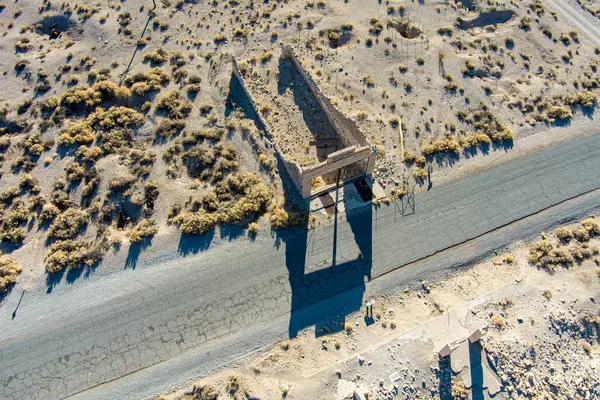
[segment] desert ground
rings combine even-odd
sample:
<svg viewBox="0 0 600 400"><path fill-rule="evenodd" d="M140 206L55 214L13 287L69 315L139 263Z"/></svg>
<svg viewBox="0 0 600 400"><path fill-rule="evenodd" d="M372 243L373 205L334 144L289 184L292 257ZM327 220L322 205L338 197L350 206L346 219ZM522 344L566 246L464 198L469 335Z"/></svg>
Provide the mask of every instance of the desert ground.
<svg viewBox="0 0 600 400"><path fill-rule="evenodd" d="M313 327L302 332L297 338L279 343L268 351L238 362L181 390L159 397L164 400L245 398L252 399L351 399L355 391L369 399L393 399L542 398L553 399L598 397L600 390L599 366L600 292L600 259L598 255L600 240L594 232L600 227L595 217L539 235L536 241L514 243L507 252L496 255L439 283L422 282L420 291L401 288L374 298L373 316L369 319L365 308L347 317L344 330L334 333L324 325L317 333ZM439 359L438 350L465 331L470 333L481 326L486 331L480 343L484 374L478 398L475 390L471 392L471 380L477 370L467 354L461 355L461 348L455 349L448 359Z"/></svg>
<svg viewBox="0 0 600 400"><path fill-rule="evenodd" d="M21 267L32 280L98 265L107 254L135 244L149 250L153 236L203 235L221 226L240 225L253 235L260 229L278 228L305 218L306 208L282 174L273 149L232 79L231 60L237 61L258 111L269 125L283 156L304 166L317 162L341 146L331 139L331 128L290 64L280 58L282 42L293 46L306 70L335 105L363 129L377 149L375 179L391 197L411 179L423 185L430 165L438 182L452 178L463 164L483 165L493 155L508 156L525 137L555 127L563 131L546 141L578 134L575 125L591 121L597 101L599 48L541 1L523 3L385 2L364 6L362 2L190 2L162 0L155 7L151 1L106 2L63 4L28 1L3 3L0 12L2 68L2 244L4 255Z"/></svg>
<svg viewBox="0 0 600 400"><path fill-rule="evenodd" d="M215 236L225 241L271 234L295 224L311 227L336 222L329 215L311 214L286 174L280 157L309 167L342 147L325 115L295 68L282 56L282 45L291 45L309 76L342 114L354 121L369 138L377 155L373 177L387 203L410 190L425 191L436 185L465 177L551 145L598 132L597 110L600 87L600 31L594 23L600 18L599 0L568 0L569 7L577 7L577 22L547 1L382 1L332 0L284 1L108 0L69 2L9 0L0 3L0 237L0 303L21 290L43 293L64 281L75 284L108 265L134 269L138 254L158 251L156 243L208 242ZM538 262L525 260L531 244L515 244L514 262L490 261L421 292L397 293L377 299L378 316L368 328L359 313L349 331L328 335L307 331L302 336L204 381L223 395L256 394L262 398L331 398L351 387L385 399L394 388L384 368L368 375L350 361L456 304L465 303L513 282L520 289L508 305L486 304L474 314L473 322L490 325L483 347L492 368L508 368L515 373L495 374L507 397L521 395L525 389L567 392L573 366L567 361L555 384L519 375L499 353L524 351L514 338L538 336L544 350L552 343L566 343L565 360L572 356L594 368L598 349L581 318L596 315L597 284L591 255L580 261L581 251L595 253L596 237L587 242L576 237L561 247L574 258L561 261L571 268L550 273ZM406 347L424 361L410 386L411 395L426 397L441 385L430 341L425 340ZM233 76L233 65L239 65L250 99ZM570 321L550 317L549 307L563 311ZM596 393L596 380L582 382L589 395ZM566 339L554 331L558 323L568 326ZM547 373L549 367L530 364L533 374ZM315 187L331 182L331 175L312 181ZM506 321L500 328L490 322L497 314ZM489 271L497 278L492 283L482 271ZM187 396L190 387L169 397ZM363 380L347 378L346 374L366 376ZM537 300L529 309L528 295ZM396 357L407 358L399 348Z"/></svg>

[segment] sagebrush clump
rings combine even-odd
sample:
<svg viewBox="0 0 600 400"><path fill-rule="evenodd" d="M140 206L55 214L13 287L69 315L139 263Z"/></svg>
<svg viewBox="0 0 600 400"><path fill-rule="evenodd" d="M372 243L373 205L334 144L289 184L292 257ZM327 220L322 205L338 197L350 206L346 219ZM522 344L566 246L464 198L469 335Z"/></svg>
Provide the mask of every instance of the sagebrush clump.
<svg viewBox="0 0 600 400"><path fill-rule="evenodd" d="M16 264L14 260L4 255L0 251L0 295L8 291L10 287L16 283L18 278L21 273L23 268L20 265Z"/></svg>
<svg viewBox="0 0 600 400"><path fill-rule="evenodd" d="M198 199L194 199L185 209L170 218L170 222L178 225L184 234L195 235L205 234L217 224L240 224L252 215L260 215L266 212L273 197L273 191L265 185L257 174L250 172L236 172L227 176L224 180L217 183L214 188Z"/></svg>

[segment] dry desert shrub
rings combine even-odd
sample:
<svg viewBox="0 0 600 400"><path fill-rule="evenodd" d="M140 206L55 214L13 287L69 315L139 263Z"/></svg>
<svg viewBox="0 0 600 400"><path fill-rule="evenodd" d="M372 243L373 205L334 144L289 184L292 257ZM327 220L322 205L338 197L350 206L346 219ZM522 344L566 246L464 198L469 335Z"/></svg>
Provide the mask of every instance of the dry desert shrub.
<svg viewBox="0 0 600 400"><path fill-rule="evenodd" d="M248 225L248 231L251 233L256 234L260 230L260 226L258 223L254 222L253 222Z"/></svg>
<svg viewBox="0 0 600 400"><path fill-rule="evenodd" d="M133 130L143 125L145 121L145 117L133 109L119 106L117 107L112 107L107 110L100 109L89 115L86 119L72 123L66 128L62 130L57 142L58 146L66 146L91 144L97 136L101 149L107 154L113 153L122 148L131 147L134 135Z"/></svg>
<svg viewBox="0 0 600 400"><path fill-rule="evenodd" d="M468 112L460 111L457 114L458 119L467 125L471 127L478 133L482 133L488 136L493 142L512 141L514 138L512 131L508 128L490 111L488 107L482 104L479 107Z"/></svg>
<svg viewBox="0 0 600 400"><path fill-rule="evenodd" d="M13 259L5 256L0 253L0 294L7 292L10 287L15 284L22 270L21 266L16 264Z"/></svg>
<svg viewBox="0 0 600 400"><path fill-rule="evenodd" d="M553 120L562 120L571 118L573 116L571 111L569 107L561 106L552 106L546 113L547 117Z"/></svg>
<svg viewBox="0 0 600 400"><path fill-rule="evenodd" d="M234 394L240 390L240 381L239 377L235 375L230 375L227 379L226 389L228 393L233 394Z"/></svg>
<svg viewBox="0 0 600 400"><path fill-rule="evenodd" d="M172 216L169 221L179 226L183 234L191 235L202 235L209 231L217 224L239 224L252 215L261 215L265 213L274 196L272 190L265 185L257 174L249 172L237 172L229 175L223 180L217 183L213 189L206 193L199 199L191 202L185 211Z"/></svg>
<svg viewBox="0 0 600 400"><path fill-rule="evenodd" d="M193 400L217 400L220 394L219 392L212 387L208 385L204 385L196 386L194 385L191 391L186 394L186 399Z"/></svg>
<svg viewBox="0 0 600 400"><path fill-rule="evenodd" d="M50 226L48 232L48 238L63 240L66 239L71 239L78 234L82 227L86 224L88 217L84 211L74 208L70 208L65 211L56 217L54 221Z"/></svg>
<svg viewBox="0 0 600 400"><path fill-rule="evenodd" d="M506 326L506 321L503 317L496 315L491 318L491 324L495 327L500 330L503 330Z"/></svg>
<svg viewBox="0 0 600 400"><path fill-rule="evenodd" d="M153 237L158 231L158 228L156 222L157 221L145 219L136 224L131 230L129 234L129 238L131 242L139 242L145 239Z"/></svg>
<svg viewBox="0 0 600 400"><path fill-rule="evenodd" d="M413 174L414 178L418 181L421 181L427 178L428 174L427 170L424 168L422 168L418 167L413 170Z"/></svg>
<svg viewBox="0 0 600 400"><path fill-rule="evenodd" d="M460 149L460 145L453 136L449 136L444 138L436 140L429 144L422 147L422 151L423 155L428 156L432 156L436 154L443 153L459 153Z"/></svg>
<svg viewBox="0 0 600 400"><path fill-rule="evenodd" d="M592 236L600 235L600 223L599 223L593 218L587 218L581 222L581 226Z"/></svg>
<svg viewBox="0 0 600 400"><path fill-rule="evenodd" d="M159 101L157 105L157 109L166 113L170 118L175 119L183 119L188 116L192 109L192 104L181 92L177 90L173 90L166 95Z"/></svg>
<svg viewBox="0 0 600 400"><path fill-rule="evenodd" d="M129 196L131 194L131 190L136 181L136 177L132 175L127 175L112 179L109 183L108 188L110 193L115 194L121 194L125 196Z"/></svg>
<svg viewBox="0 0 600 400"><path fill-rule="evenodd" d="M555 237L558 239L562 242L567 243L574 238L572 230L567 227L558 227L554 232Z"/></svg>
<svg viewBox="0 0 600 400"><path fill-rule="evenodd" d="M163 49L162 48L158 48L158 49L152 52L145 53L142 59L146 62L150 62L153 64L157 64L159 65L164 63L168 61L169 59L168 53Z"/></svg>
<svg viewBox="0 0 600 400"><path fill-rule="evenodd" d="M164 118L158 124L155 129L156 134L161 136L166 139L168 139L181 133L186 127L186 123L182 120L178 120L174 119Z"/></svg>
<svg viewBox="0 0 600 400"><path fill-rule="evenodd" d="M453 379L452 382L451 392L452 394L452 398L458 400L467 400L469 397L469 390L466 388L464 383L462 379L458 378L459 379Z"/></svg>
<svg viewBox="0 0 600 400"><path fill-rule="evenodd" d="M537 242L532 245L529 250L528 260L530 264L548 271L553 272L558 267L568 267L574 264L574 259L567 249L563 248L555 248L549 241L544 239Z"/></svg>
<svg viewBox="0 0 600 400"><path fill-rule="evenodd" d="M142 73L137 73L125 79L124 84L127 87L131 89L132 93L138 96L143 96L147 94L161 90L162 87L168 84L170 80L169 75L160 68L154 68Z"/></svg>
<svg viewBox="0 0 600 400"><path fill-rule="evenodd" d="M69 269L78 269L87 266L92 266L101 261L106 250L107 246L105 241L96 241L70 240L55 241L50 247L46 257L46 269L50 274Z"/></svg>
<svg viewBox="0 0 600 400"><path fill-rule="evenodd" d="M290 220L290 216L286 210L284 209L282 204L278 204L270 210L270 224L271 228L276 229L283 228L289 226L291 222Z"/></svg>
<svg viewBox="0 0 600 400"><path fill-rule="evenodd" d="M239 166L237 159L237 149L232 145L221 143L214 146L205 145L201 145L193 147L189 150L182 153L181 158L187 170L189 176L208 181L215 182L219 181L229 173L237 170Z"/></svg>

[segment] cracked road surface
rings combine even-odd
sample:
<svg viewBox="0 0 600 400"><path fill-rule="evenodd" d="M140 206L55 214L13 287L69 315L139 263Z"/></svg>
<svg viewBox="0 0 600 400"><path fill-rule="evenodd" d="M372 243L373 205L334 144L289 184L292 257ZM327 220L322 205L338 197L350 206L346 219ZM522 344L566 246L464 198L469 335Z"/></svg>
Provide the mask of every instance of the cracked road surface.
<svg viewBox="0 0 600 400"><path fill-rule="evenodd" d="M14 292L0 308L0 399L40 398L131 399L147 398L188 382L242 356L270 345L292 334L292 319L299 328L317 323L324 317L354 311L369 294L438 277L520 239L530 237L539 231L598 210L600 203L600 133L565 142L415 195L416 212L401 216L399 204L363 210L360 230L341 217L336 224L304 234L300 231L281 240L261 234L256 242L240 240L214 247L196 255L175 260L176 268L165 269L160 260L153 265L78 282L67 290L28 296L20 308L18 318L10 320L18 296ZM371 253L368 275L376 279L366 284L347 277L364 277L365 237ZM306 280L293 274L289 264L297 262L298 258L305 263Z"/></svg>

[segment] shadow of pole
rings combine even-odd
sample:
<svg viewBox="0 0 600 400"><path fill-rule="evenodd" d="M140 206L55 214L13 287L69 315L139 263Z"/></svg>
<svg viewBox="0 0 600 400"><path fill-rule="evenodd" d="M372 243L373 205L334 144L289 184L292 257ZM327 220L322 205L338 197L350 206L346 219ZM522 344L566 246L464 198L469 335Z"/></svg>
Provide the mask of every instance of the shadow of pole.
<svg viewBox="0 0 600 400"><path fill-rule="evenodd" d="M123 73L121 77L121 79L119 83L119 86L123 86L122 85L129 72L136 55L139 50L140 46L139 47L136 43L136 46L129 63L126 69ZM157 7L156 0L152 0L153 4L153 8L149 11L151 11L143 30L139 38L143 38L151 20L155 17L153 12Z"/></svg>

